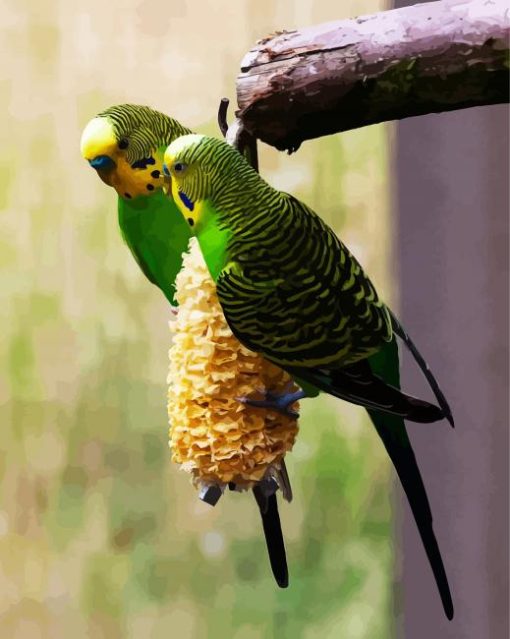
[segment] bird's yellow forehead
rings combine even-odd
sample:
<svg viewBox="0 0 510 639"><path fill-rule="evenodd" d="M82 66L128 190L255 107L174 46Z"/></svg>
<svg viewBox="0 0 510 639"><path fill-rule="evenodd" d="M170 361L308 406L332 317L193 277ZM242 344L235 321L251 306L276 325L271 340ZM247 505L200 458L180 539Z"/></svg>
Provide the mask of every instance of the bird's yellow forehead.
<svg viewBox="0 0 510 639"><path fill-rule="evenodd" d="M164 155L164 162L169 169L171 168L174 163L180 156L200 143L204 136L199 134L188 134L178 138L171 143L167 148Z"/></svg>
<svg viewBox="0 0 510 639"><path fill-rule="evenodd" d="M110 155L117 147L117 141L111 124L105 117L95 117L86 126L82 134L80 147L83 158L87 160L91 160L100 155Z"/></svg>
<svg viewBox="0 0 510 639"><path fill-rule="evenodd" d="M173 165L175 161L176 157L176 155L171 147L173 145L170 145L165 151L163 161L167 168L170 169Z"/></svg>

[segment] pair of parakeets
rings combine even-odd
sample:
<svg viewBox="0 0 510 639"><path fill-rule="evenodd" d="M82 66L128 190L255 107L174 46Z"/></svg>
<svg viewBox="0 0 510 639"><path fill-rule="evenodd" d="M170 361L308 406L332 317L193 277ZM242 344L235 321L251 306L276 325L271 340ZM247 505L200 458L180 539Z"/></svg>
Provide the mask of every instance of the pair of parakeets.
<svg viewBox="0 0 510 639"><path fill-rule="evenodd" d="M288 371L303 390L251 403L286 411L299 398L325 392L365 407L396 469L406 493L430 562L447 617L453 618L453 604L446 574L432 524L432 513L403 419L426 423L445 418L453 425L450 409L429 368L392 312L381 300L358 262L320 217L300 201L271 187L236 150L221 140L194 134L173 119L147 107L121 104L98 114L85 128L81 143L82 155L97 172L100 178L117 191L119 222L125 240L146 277L163 291L170 303L174 301L174 283L191 235L196 236L217 290L219 300L230 328L242 344ZM399 390L399 365L396 336L406 343L433 389L438 406L410 396ZM275 495L269 501L259 500L271 563L279 586L288 585L286 560ZM163 192L164 179L170 182L172 199Z"/></svg>

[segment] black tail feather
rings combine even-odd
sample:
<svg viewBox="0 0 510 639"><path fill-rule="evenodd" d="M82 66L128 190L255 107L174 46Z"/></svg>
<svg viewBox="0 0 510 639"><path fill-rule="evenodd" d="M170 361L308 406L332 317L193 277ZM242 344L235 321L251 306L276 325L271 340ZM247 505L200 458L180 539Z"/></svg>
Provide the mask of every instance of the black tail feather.
<svg viewBox="0 0 510 639"><path fill-rule="evenodd" d="M254 486L253 492L260 511L268 553L273 574L279 587L286 588L289 583L286 553L278 510L276 493L266 496L259 486Z"/></svg>
<svg viewBox="0 0 510 639"><path fill-rule="evenodd" d="M454 614L453 602L443 562L434 531L431 509L418 465L407 434L404 422L400 419L372 411L368 411L374 425L393 463L407 497L435 578L446 616L450 621Z"/></svg>
<svg viewBox="0 0 510 639"><path fill-rule="evenodd" d="M393 313L388 309L390 314L393 332L402 339L411 353L428 382L446 418L453 428L454 422L451 410L447 401L440 388L438 383L428 365L412 340Z"/></svg>

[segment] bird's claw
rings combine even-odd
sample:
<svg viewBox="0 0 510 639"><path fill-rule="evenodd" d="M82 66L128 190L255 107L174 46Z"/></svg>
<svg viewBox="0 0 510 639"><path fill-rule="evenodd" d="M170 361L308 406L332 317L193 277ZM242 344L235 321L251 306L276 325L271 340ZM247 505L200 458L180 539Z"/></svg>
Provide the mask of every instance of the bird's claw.
<svg viewBox="0 0 510 639"><path fill-rule="evenodd" d="M246 396L235 397L242 404L258 408L264 408L274 410L286 416L297 419L300 413L290 408L295 402L304 397L304 392L300 390L293 393L291 392L286 392L279 394L266 391L265 395L265 399L252 399Z"/></svg>

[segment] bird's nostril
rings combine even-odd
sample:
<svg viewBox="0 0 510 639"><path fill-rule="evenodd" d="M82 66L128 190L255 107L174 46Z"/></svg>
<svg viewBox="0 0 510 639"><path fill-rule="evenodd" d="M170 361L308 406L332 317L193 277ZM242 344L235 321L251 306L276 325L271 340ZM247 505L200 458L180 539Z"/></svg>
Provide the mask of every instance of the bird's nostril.
<svg viewBox="0 0 510 639"><path fill-rule="evenodd" d="M100 155L88 161L91 167L97 170L102 170L112 168L116 165L114 162L109 156L105 155Z"/></svg>

